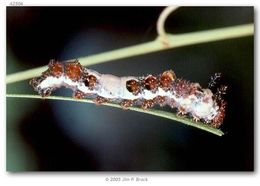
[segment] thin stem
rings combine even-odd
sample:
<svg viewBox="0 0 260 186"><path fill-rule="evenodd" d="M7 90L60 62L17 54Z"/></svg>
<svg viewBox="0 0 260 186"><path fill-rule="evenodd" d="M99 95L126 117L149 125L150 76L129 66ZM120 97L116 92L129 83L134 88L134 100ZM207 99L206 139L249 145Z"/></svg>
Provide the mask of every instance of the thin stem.
<svg viewBox="0 0 260 186"><path fill-rule="evenodd" d="M165 42L167 42L167 37L166 37L167 35L165 29L165 24L166 20L171 13L175 11L175 10L179 8L178 6L170 6L168 7L167 7L163 10L158 19L157 24L157 31L159 38L160 38Z"/></svg>
<svg viewBox="0 0 260 186"><path fill-rule="evenodd" d="M246 24L244 25L235 26L223 28L204 31L201 31L176 35L172 35L168 34L167 39L169 46L165 47L161 42L159 38L153 41L124 48L110 51L86 57L82 57L78 59L82 65L87 66L98 64L129 57L146 54L153 52L179 47L208 42L242 37L249 36L254 34L254 24ZM6 80L7 84L13 83L32 78L39 75L48 68L44 66L28 70L7 75Z"/></svg>
<svg viewBox="0 0 260 186"><path fill-rule="evenodd" d="M199 129L209 132L216 135L221 136L224 134L220 129L213 128L200 122L194 122L191 120L185 117L180 117L173 113L154 109L144 110L140 108L136 107L129 107L129 110L148 114L161 117L180 122L186 125L198 128ZM69 97L51 96L44 98L40 97L42 96L34 95L33 95L13 94L7 94L6 97L11 98L22 98L41 99L59 100L70 101L88 103L93 103L93 101L89 99L74 99ZM119 105L111 103L106 103L101 105L104 105L109 106L117 108L122 108Z"/></svg>

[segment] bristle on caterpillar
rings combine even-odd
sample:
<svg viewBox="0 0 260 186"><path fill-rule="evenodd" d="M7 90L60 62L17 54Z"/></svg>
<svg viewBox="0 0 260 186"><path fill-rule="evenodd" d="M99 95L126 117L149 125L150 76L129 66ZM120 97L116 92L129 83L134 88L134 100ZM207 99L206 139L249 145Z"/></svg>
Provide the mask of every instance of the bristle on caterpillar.
<svg viewBox="0 0 260 186"><path fill-rule="evenodd" d="M227 86L220 86L214 95L210 88L216 85L216 81L220 76L219 72L212 77L208 88L204 89L198 83L194 83L183 79L177 78L175 74L172 70L166 71L156 76L150 75L139 77L129 76L119 77L109 74L101 74L93 70L83 67L77 60L65 62L64 63L54 60L50 60L47 70L41 74L41 76L33 78L30 82L36 92L37 91L43 97L48 96L56 89L63 86L73 90L73 95L74 99L92 98L96 104L101 104L107 102L112 102L120 104L125 109L134 105L139 105L144 109L148 109L157 104L161 106L169 105L171 107L177 109L177 115L186 115L195 121L200 121L213 127L218 128L222 125L225 116L226 104L222 97L226 92Z"/></svg>

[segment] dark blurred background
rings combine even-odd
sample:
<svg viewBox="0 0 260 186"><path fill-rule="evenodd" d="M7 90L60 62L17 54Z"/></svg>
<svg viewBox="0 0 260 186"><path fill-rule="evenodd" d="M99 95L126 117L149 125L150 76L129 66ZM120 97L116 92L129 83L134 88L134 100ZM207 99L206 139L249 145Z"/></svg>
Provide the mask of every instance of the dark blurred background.
<svg viewBox="0 0 260 186"><path fill-rule="evenodd" d="M140 56L132 57L89 67L103 73L109 73L120 76L133 75L157 74L172 68L178 76L195 82L199 82L203 87L207 86L210 76L216 72L222 72L225 82L229 87L226 98L228 103L226 118L221 129L226 133L222 138L192 127L166 119L140 113L91 104L62 101L7 98L7 171L32 171L36 170L47 171L219 171L254 171L254 37L248 37L240 38L194 45L162 51ZM149 41L156 38L156 22L160 13L164 7L7 7L7 74L13 73L48 64L49 59L53 58L63 60L82 57ZM254 7L182 7L170 15L166 23L167 32L175 34L218 28L254 22ZM36 94L26 81L12 84L7 85L7 93ZM72 91L62 88L53 95L70 95Z"/></svg>

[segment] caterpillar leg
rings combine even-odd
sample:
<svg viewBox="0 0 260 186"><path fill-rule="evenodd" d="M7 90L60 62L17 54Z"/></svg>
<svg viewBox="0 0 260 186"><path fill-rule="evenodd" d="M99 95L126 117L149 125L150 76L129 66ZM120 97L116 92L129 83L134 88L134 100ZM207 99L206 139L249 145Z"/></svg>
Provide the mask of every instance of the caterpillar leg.
<svg viewBox="0 0 260 186"><path fill-rule="evenodd" d="M182 116L186 114L187 114L187 112L185 108L183 107L179 107L178 109L177 116Z"/></svg>
<svg viewBox="0 0 260 186"><path fill-rule="evenodd" d="M77 99L81 99L87 96L86 95L86 94L81 91L78 90L73 93L73 98Z"/></svg>
<svg viewBox="0 0 260 186"><path fill-rule="evenodd" d="M129 107L133 105L134 101L132 100L123 100L120 104L123 109L127 109Z"/></svg>
<svg viewBox="0 0 260 186"><path fill-rule="evenodd" d="M200 118L194 115L192 116L192 120L196 122L200 121Z"/></svg>
<svg viewBox="0 0 260 186"><path fill-rule="evenodd" d="M157 96L155 99L156 104L157 103L162 107L166 105L166 97L164 96Z"/></svg>
<svg viewBox="0 0 260 186"><path fill-rule="evenodd" d="M149 99L151 100L146 100L142 103L141 107L145 110L146 110L154 106L155 102L153 99Z"/></svg>
<svg viewBox="0 0 260 186"><path fill-rule="evenodd" d="M103 97L99 96L97 96L93 101L95 104L100 105L109 101L109 100Z"/></svg>

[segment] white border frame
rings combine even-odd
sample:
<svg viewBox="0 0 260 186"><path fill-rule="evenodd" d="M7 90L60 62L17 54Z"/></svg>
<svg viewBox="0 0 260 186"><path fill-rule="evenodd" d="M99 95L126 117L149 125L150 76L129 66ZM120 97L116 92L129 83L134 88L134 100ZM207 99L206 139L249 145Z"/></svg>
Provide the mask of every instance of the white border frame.
<svg viewBox="0 0 260 186"><path fill-rule="evenodd" d="M133 177L148 177L148 182L119 182L115 185L121 185L140 184L145 185L149 184L156 185L172 185L176 184L193 185L199 185L201 186L210 184L210 186L218 185L254 185L259 184L260 181L258 167L259 169L259 162L257 157L259 154L259 143L257 135L259 134L258 117L260 115L258 107L259 103L258 95L259 91L258 87L259 78L258 71L259 73L258 57L256 52L258 40L257 34L255 34L255 94L255 120L255 172L212 172L208 173L202 172L129 172L122 173L112 172L107 172L65 173L57 173L51 172L39 173L10 173L6 172L6 100L5 96L6 88L5 80L6 70L6 41L6 15L6 6L9 6L10 2L15 2L5 0L4 2L0 1L1 7L1 38L0 40L4 50L0 50L0 55L2 59L2 64L4 64L1 69L0 82L1 89L0 93L1 99L1 113L0 118L2 118L0 147L0 163L1 167L0 180L0 185L24 185L28 186L33 185L41 186L52 185L58 185L62 184L62 186L73 185L78 185L76 186L93 184L104 185L113 183L104 180L108 177L114 176ZM115 5L126 6L132 5L141 6L162 6L174 3L178 5L195 6L255 6L255 18L257 15L258 5L260 1L245 0L235 1L220 0L216 1L200 1L176 0L172 2L169 0L158 0L160 1L151 0L147 1L143 0L133 0L124 3L118 0L110 0L109 2L104 0L97 0L88 2L83 0L64 1L52 0L40 0L36 2L32 0L21 0L24 6L98 6L111 6ZM256 32L258 29L258 24L256 23L257 28L255 28ZM254 20L258 23L258 18Z"/></svg>

